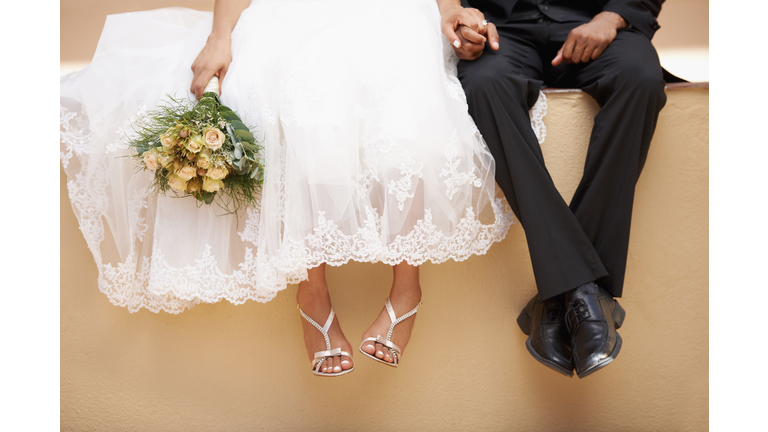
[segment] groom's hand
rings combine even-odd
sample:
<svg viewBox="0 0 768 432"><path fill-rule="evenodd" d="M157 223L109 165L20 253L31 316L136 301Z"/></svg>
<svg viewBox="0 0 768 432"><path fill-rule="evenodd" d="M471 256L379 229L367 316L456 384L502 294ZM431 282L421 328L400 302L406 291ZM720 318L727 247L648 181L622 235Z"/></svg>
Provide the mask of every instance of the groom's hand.
<svg viewBox="0 0 768 432"><path fill-rule="evenodd" d="M627 28L628 24L626 20L618 14L613 12L601 12L594 17L590 22L579 26L571 30L565 42L551 63L554 66L561 64L563 60L570 64L586 63L586 62L597 59L615 38L619 29Z"/></svg>
<svg viewBox="0 0 768 432"><path fill-rule="evenodd" d="M466 26L460 25L456 33L459 38L460 44L459 48L454 47L454 51L459 58L465 60L473 61L477 59L482 55L486 41L494 51L499 49L499 37L494 23L487 23L486 36L483 35Z"/></svg>
<svg viewBox="0 0 768 432"><path fill-rule="evenodd" d="M484 16L479 10L472 8L463 8L458 0L437 0L441 15L441 30L453 47L458 57L467 60L476 60L481 54L485 43L489 38L492 49L498 50L498 36L494 25L486 22Z"/></svg>

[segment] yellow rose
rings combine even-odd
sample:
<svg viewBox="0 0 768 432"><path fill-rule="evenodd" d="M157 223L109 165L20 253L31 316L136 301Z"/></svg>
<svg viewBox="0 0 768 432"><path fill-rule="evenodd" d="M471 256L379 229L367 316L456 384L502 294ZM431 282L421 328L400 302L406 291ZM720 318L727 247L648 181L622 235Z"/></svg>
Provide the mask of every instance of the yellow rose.
<svg viewBox="0 0 768 432"><path fill-rule="evenodd" d="M197 135L187 140L185 146L187 150L193 153L197 153L203 149L204 145L204 141L200 135Z"/></svg>
<svg viewBox="0 0 768 432"><path fill-rule="evenodd" d="M177 175L173 174L169 177L169 183L170 187L174 189L182 192L186 191L187 185L187 180L183 179Z"/></svg>
<svg viewBox="0 0 768 432"><path fill-rule="evenodd" d="M172 155L164 154L159 156L158 161L158 162L161 167L166 168L170 165L172 164L173 160L174 160Z"/></svg>
<svg viewBox="0 0 768 432"><path fill-rule="evenodd" d="M222 188L223 188L223 182L220 180L212 179L206 176L203 180L203 190L210 192L216 192Z"/></svg>
<svg viewBox="0 0 768 432"><path fill-rule="evenodd" d="M217 180L222 180L227 176L228 172L227 168L221 167L215 167L213 168L208 170L206 176L212 179Z"/></svg>
<svg viewBox="0 0 768 432"><path fill-rule="evenodd" d="M168 149L173 147L176 143L172 136L171 136L167 134L161 134L160 137L160 141L163 147L163 148Z"/></svg>
<svg viewBox="0 0 768 432"><path fill-rule="evenodd" d="M197 168L194 167L190 165L184 165L180 170L176 171L176 175L180 177L186 181L197 175Z"/></svg>
<svg viewBox="0 0 768 432"><path fill-rule="evenodd" d="M155 150L151 150L144 153L144 156L143 160L145 165L148 169L153 170L157 169L159 163L158 159L159 155Z"/></svg>
<svg viewBox="0 0 768 432"><path fill-rule="evenodd" d="M226 137L223 132L216 128L208 128L204 130L204 138L206 146L212 150L216 150L220 148L225 141Z"/></svg>
<svg viewBox="0 0 768 432"><path fill-rule="evenodd" d="M210 149L205 149L200 151L197 156L197 160L196 165L197 163L198 168L204 169L208 168L210 163L212 152Z"/></svg>
<svg viewBox="0 0 768 432"><path fill-rule="evenodd" d="M199 179L200 178L193 178L188 182L187 187L187 192L190 193L196 192L200 190L201 183Z"/></svg>

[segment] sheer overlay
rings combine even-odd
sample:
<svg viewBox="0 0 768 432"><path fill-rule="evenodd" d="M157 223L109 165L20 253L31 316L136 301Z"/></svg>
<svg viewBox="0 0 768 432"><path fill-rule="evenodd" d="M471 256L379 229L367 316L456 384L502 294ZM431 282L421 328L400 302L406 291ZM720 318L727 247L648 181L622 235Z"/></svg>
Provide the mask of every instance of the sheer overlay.
<svg viewBox="0 0 768 432"><path fill-rule="evenodd" d="M243 12L232 34L233 61L223 83L222 101L239 113L265 147L266 178L258 205L229 216L217 205L201 206L193 199L154 195L148 188L150 173L136 168L127 157L126 138L132 135L131 123L171 96L189 98L190 68L212 28L212 14L180 8L173 8L108 16L92 65L61 79L61 159L73 208L99 271L99 287L114 304L136 311L142 308L178 313L200 302L270 300L288 284L307 279L307 269L321 264L340 265L349 261L420 264L462 260L485 251L504 237L514 217L504 200L496 197L493 160L468 113L464 94L456 76L456 57L439 29L439 14L433 0L373 2L350 0L306 1L256 0ZM544 98L539 98L531 121L543 140ZM407 34L391 31L393 22L409 30Z"/></svg>

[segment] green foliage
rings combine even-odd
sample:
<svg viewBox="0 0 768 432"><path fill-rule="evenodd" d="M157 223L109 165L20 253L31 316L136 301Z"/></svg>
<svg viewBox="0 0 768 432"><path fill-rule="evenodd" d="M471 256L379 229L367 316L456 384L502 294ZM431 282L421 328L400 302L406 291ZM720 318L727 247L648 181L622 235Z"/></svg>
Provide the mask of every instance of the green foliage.
<svg viewBox="0 0 768 432"><path fill-rule="evenodd" d="M137 151L132 157L137 160L143 169L150 169L145 163L145 156L157 162L152 185L158 193L166 193L170 190L181 196L193 196L202 204L210 205L215 201L228 214L236 213L242 206L254 206L264 180L264 160L260 157L261 147L250 130L233 110L221 104L218 95L208 92L197 102L170 97L167 103L150 112L133 124L134 132L128 139L128 144ZM203 190L203 179L207 172L216 169L226 169L226 176L221 180L223 187L214 193ZM225 138L219 149L210 149L203 138L207 128L214 128L223 133ZM184 191L172 188L172 176L178 188L183 179L177 177L185 166L196 168L203 166L205 172L197 171L197 176L182 184ZM206 148L210 155L210 164L200 158ZM165 148L162 139L163 135L167 137Z"/></svg>

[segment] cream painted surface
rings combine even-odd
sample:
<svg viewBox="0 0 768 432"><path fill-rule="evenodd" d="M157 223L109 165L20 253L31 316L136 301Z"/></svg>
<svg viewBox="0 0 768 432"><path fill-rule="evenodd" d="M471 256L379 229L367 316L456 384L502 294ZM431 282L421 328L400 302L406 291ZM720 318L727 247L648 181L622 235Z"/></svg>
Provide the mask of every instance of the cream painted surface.
<svg viewBox="0 0 768 432"><path fill-rule="evenodd" d="M583 380L565 378L537 363L524 348L525 337L515 325L516 316L535 290L523 229L517 225L485 255L464 262L422 266L423 305L400 369L389 368L356 355L357 370L341 378L313 377L303 344L300 318L295 306L295 287L290 287L269 303L199 305L179 315L128 312L110 304L96 286L97 271L77 225L67 197L63 171L61 179L61 429L65 431L380 431L391 430L446 431L486 430L493 431L700 431L708 429L708 89L669 90L644 172L637 187L625 295L620 301L629 314L620 332L625 344L615 363ZM596 103L583 93L549 94L548 134L543 150L554 180L565 197L570 197L579 179ZM331 294L344 331L353 345L379 312L391 282L391 271L386 265L353 263L327 270Z"/></svg>

